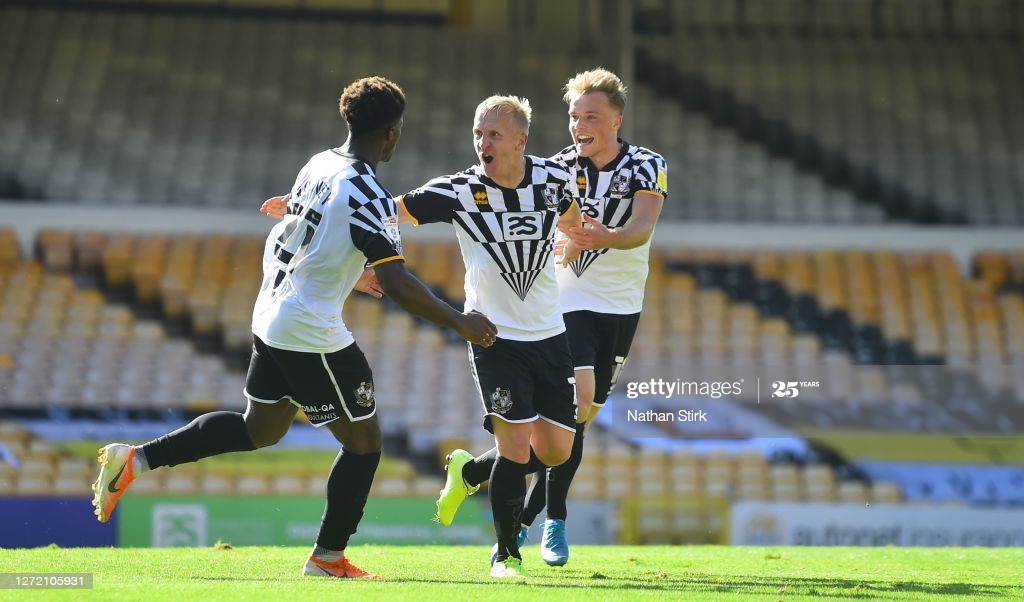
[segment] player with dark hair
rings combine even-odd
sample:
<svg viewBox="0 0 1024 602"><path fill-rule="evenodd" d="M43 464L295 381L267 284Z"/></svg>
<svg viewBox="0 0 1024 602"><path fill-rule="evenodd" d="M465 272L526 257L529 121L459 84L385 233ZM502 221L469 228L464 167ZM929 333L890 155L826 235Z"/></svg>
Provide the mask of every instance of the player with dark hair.
<svg viewBox="0 0 1024 602"><path fill-rule="evenodd" d="M343 302L354 288L380 289L407 311L451 329L482 350L493 345L498 329L479 311L460 312L437 298L405 268L394 200L375 177L377 163L390 160L401 134L406 97L397 85L379 76L354 81L341 95L339 107L350 131L344 145L314 155L299 173L287 199L287 214L268 234L263 259L263 280L253 313L254 345L244 391L248 401L245 413L222 411L207 413L180 429L137 447L113 442L99 450L100 474L93 486L95 513L101 522L106 522L122 494L137 476L153 468L177 465L232 451L248 451L276 444L289 429L300 407L314 427L326 427L342 445L327 480L326 505L316 542L303 567L303 575L356 578L378 578L350 563L344 551L361 518L380 457L382 436L376 415L373 377L368 363L342 319Z"/></svg>
<svg viewBox="0 0 1024 602"><path fill-rule="evenodd" d="M569 552L565 534L566 503L569 487L582 459L584 434L613 390L632 343L642 307L649 262L650 239L667 193L667 166L661 155L618 139L627 92L619 76L600 68L577 74L566 82L564 100L568 104L569 128L573 143L551 159L567 167L575 183L586 224L568 228L560 244L566 245L566 253L557 269L560 298L575 369L578 414L571 454L565 463L535 472L526 501L518 537L519 546L526 542L527 530L546 505L547 513L541 545L541 557L548 565L561 566L568 562ZM465 450L454 450L464 482L443 491L438 507L445 507L448 524L462 500L486 480L496 451L492 449L473 460Z"/></svg>

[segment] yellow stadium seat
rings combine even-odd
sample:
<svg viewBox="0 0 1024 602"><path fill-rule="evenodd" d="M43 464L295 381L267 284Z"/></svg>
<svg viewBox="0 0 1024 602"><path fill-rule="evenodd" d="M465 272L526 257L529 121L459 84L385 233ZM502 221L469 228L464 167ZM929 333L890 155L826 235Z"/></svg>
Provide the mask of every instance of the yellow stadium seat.
<svg viewBox="0 0 1024 602"><path fill-rule="evenodd" d="M301 495L305 493L304 484L304 479L296 475L287 474L283 475L275 475L271 476L265 480L266 486L266 493L276 495Z"/></svg>
<svg viewBox="0 0 1024 602"><path fill-rule="evenodd" d="M74 267L74 244L72 236L69 232L63 230L49 229L43 229L37 235L37 251L46 270L68 272Z"/></svg>
<svg viewBox="0 0 1024 602"><path fill-rule="evenodd" d="M145 495L156 495L164 493L164 477L175 469L165 470L158 469L141 475L133 481L130 487L132 496ZM193 488L184 492L180 491L166 492L173 494L191 494L196 490Z"/></svg>
<svg viewBox="0 0 1024 602"><path fill-rule="evenodd" d="M409 495L420 497L434 498L444 486L444 479L437 476L413 476L408 479L409 485Z"/></svg>
<svg viewBox="0 0 1024 602"><path fill-rule="evenodd" d="M870 498L872 503L881 504L895 504L903 502L903 496L901 488L897 483L886 481L876 481L871 484L870 493Z"/></svg>
<svg viewBox="0 0 1024 602"><path fill-rule="evenodd" d="M164 492L170 495L193 495L202 492L197 473L193 471L179 471L176 467L165 476L163 484ZM146 475L143 478L150 476Z"/></svg>
<svg viewBox="0 0 1024 602"><path fill-rule="evenodd" d="M269 480L266 476L260 475L243 475L237 477L234 490L236 495L245 496L259 496L268 494L271 490Z"/></svg>
<svg viewBox="0 0 1024 602"><path fill-rule="evenodd" d="M850 502L865 503L869 501L868 489L863 481L843 481L839 483L837 490L837 500L844 502Z"/></svg>
<svg viewBox="0 0 1024 602"><path fill-rule="evenodd" d="M23 496L51 495L54 493L53 482L49 475L42 476L25 473L24 472L19 475L15 484L15 494Z"/></svg>
<svg viewBox="0 0 1024 602"><path fill-rule="evenodd" d="M234 479L230 476L226 475L206 473L201 475L199 479L199 489L205 495L227 495L235 493L235 484Z"/></svg>

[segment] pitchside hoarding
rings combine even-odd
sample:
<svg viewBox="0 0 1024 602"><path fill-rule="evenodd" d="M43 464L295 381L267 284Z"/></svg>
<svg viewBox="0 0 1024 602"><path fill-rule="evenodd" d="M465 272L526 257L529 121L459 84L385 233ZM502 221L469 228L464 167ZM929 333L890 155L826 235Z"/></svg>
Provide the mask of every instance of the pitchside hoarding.
<svg viewBox="0 0 1024 602"><path fill-rule="evenodd" d="M735 545L864 546L905 546L938 547L945 546L1024 547L1024 509L980 508L917 505L874 505L837 503L761 502L738 502L732 506L730 526L730 543Z"/></svg>
<svg viewBox="0 0 1024 602"><path fill-rule="evenodd" d="M27 548L47 546L53 544L62 547L104 547L117 545L117 514L107 523L99 523L94 516L90 497L64 498L42 497L9 497L0 500L0 548Z"/></svg>
<svg viewBox="0 0 1024 602"><path fill-rule="evenodd" d="M171 497L125 496L118 505L118 544L125 547L208 546L220 541L237 545L310 545L316 538L324 508L324 498L287 497ZM371 498L367 503L364 516L350 543L407 544L446 543L455 544L486 544L494 540L491 522L483 516L479 504L463 504L457 523L444 528L431 520L436 510L434 498Z"/></svg>

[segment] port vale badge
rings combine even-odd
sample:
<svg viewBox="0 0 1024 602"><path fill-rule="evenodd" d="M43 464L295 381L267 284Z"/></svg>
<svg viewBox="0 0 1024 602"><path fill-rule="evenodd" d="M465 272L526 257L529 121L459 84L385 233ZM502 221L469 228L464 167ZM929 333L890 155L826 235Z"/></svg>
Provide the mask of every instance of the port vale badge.
<svg viewBox="0 0 1024 602"><path fill-rule="evenodd" d="M355 391L357 404L363 407L368 407L374 403L374 390L372 382L368 383L364 381L360 385Z"/></svg>
<svg viewBox="0 0 1024 602"><path fill-rule="evenodd" d="M557 209L559 204L557 186L548 186L544 188L542 192L545 204L548 209Z"/></svg>
<svg viewBox="0 0 1024 602"><path fill-rule="evenodd" d="M503 414L507 412L513 406L509 390L498 387L494 392L490 394L491 410L496 413Z"/></svg>
<svg viewBox="0 0 1024 602"><path fill-rule="evenodd" d="M627 172L618 172L613 178L610 187L610 191L613 195L620 196L624 196L629 192L630 184L630 178Z"/></svg>

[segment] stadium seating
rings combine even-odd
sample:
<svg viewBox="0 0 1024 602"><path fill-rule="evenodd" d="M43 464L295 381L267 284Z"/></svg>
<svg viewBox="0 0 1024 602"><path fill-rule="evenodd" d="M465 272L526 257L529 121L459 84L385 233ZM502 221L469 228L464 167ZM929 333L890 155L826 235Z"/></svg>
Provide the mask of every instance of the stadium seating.
<svg viewBox="0 0 1024 602"><path fill-rule="evenodd" d="M666 355L677 363L850 365L893 357L890 348L905 344L913 357L933 357L947 364L1003 364L1024 358L1017 331L1024 323L1019 253L983 252L976 255L974 276L960 274L949 254L845 251L730 253L674 249L654 252L647 301L632 356L634 362L663 361ZM202 324L190 334L215 338L234 329L238 347L221 344L221 350L246 349L251 341L247 323L260 241L245 236L135 235L116 232L77 234L52 229L41 232L35 249L42 262L24 261L5 270L0 328L11 335L0 350L0 394L4 408L32 409L36 399L52 399L72 408L95 409L111 406L137 410L176 408L187 411L238 407L242 365L199 354L168 333L169 323ZM476 395L465 367L465 349L440 331L366 296L356 295L344 311L365 353L378 368L378 393L389 409L381 415L385 434L407 438L412 453L440 459L455 444L477 450L491 446L472 406ZM677 455L616 443L612 435L595 429L590 438L603 453L587 454L573 497L624 499L630 495L827 501L853 497L828 466L768 465L761 456ZM413 269L441 294L458 304L462 291L456 244L414 241L408 249ZM233 481L192 475L152 485L162 491L306 491L301 482ZM891 395L871 381L833 382L830 393L882 400ZM109 295L163 310L143 320L126 305L108 303L97 289L77 289L74 281L99 283ZM190 299L198 283L227 283L231 273L239 284L234 297L219 288L208 297L209 309ZM72 469L52 471L50 488L73 489L83 476ZM384 491L410 491L416 479L381 484ZM390 366L400 366L405 378L386 378ZM193 318L196 312L206 312L205 322ZM878 499L899 497L882 490Z"/></svg>
<svg viewBox="0 0 1024 602"><path fill-rule="evenodd" d="M403 84L409 99L404 138L394 164L380 167L386 183L397 193L473 163L468 134L472 110L482 97L501 91L530 97L535 109L529 152L546 156L566 144L564 106L557 92L569 72L593 66L591 54L539 32L496 33L408 24L165 11L97 10L22 6L0 6L0 197L114 206L151 205L254 209L262 198L286 189L309 154L340 143L344 134L334 103L341 86L355 77L380 72ZM861 225L908 221L1020 226L1024 221L1020 26L1008 19L1011 0L976 2L821 0L636 1L639 55L623 135L657 150L669 160L671 193L662 220ZM983 401L1024 401L1024 376L1004 369L1024 362L1024 252L986 251L974 255L972 273L962 273L951 252L775 248L754 250L654 249L645 307L629 363L698 366L877 366L859 377L829 379L824 394L887 409L920 401L920 387L901 387L887 367L937 365L932 391L943 383ZM149 234L58 225L41 230L31 259L22 259L14 230L0 227L0 413L19 415L59 410L150 415L171 410L176 417L239 404L263 239L235 235ZM654 448L596 425L570 495L573 500L613 500L621 505L625 543L712 541L722 526L721 506L731 500L904 503L897 484L867 481L837 463L770 458L758 451L700 453ZM344 314L375 370L383 431L431 474L382 475L372 495L433 496L443 485L435 468L453 446L481 451L494 443L479 426L478 395L466 368L465 347L453 336L368 297L355 295ZM0 495L87 495L95 465L0 421ZM326 476L225 474L194 466L154 472L132 486L136 493L183 495L322 495ZM445 298L457 304L464 297L460 253L456 244L407 240L409 266ZM803 398L775 420L798 426L811 401ZM402 40L391 52L378 52L382 40Z"/></svg>
<svg viewBox="0 0 1024 602"><path fill-rule="evenodd" d="M637 345L647 345L665 331L691 341L701 355L742 360L756 356L759 364L788 363L826 364L832 362L911 364L932 359L955 365L1011 363L1010 345L1018 347L1013 328L1020 296L1010 284L1011 260L1017 253L980 253L976 260L978 278L961 275L950 253L940 251L907 253L850 251L764 251L756 257L677 249L654 254L663 266L653 270L646 308L638 333ZM686 353L685 339L676 348L677 353Z"/></svg>
<svg viewBox="0 0 1024 602"><path fill-rule="evenodd" d="M557 93L564 75L574 69L561 52L550 52L551 43L538 36L533 54L518 62L503 52L490 53L489 84L471 79L462 85L433 76L419 59L430 56L449 72L483 73L483 66L472 63L487 32L452 30L438 37L435 25L352 23L344 20L261 17L211 18L201 14L14 7L0 8L5 30L5 56L12 59L0 103L6 116L0 132L0 166L16 166L12 174L25 197L102 204L164 204L248 208L274 192L288 190L299 167L313 153L342 143L345 129L337 114L336 99L345 83L368 73L382 73L403 85L409 97L401 166L388 170L388 181L396 192L407 190L438 174L455 172L474 162L468 135L474 106L486 96L500 91L529 97L537 109L530 151L545 156L565 145L563 107ZM400 53L371 52L375 40L401 38ZM48 111L37 110L37 100L47 98Z"/></svg>
<svg viewBox="0 0 1024 602"><path fill-rule="evenodd" d="M311 153L339 143L343 133L331 100L346 81L365 72L385 73L404 85L410 100L399 170L388 168L387 180L397 192L407 190L438 174L461 169L473 161L465 133L476 101L498 90L530 97L536 110L529 151L546 156L565 144L563 108L556 94L567 73L590 66L585 57L540 34L515 44L520 54L488 53L487 83L468 76L485 70L474 62L482 35L508 35L448 29L439 37L435 26L261 17L211 18L197 15L10 6L2 9L11 75L1 98L6 114L0 145L0 165L12 165L21 190L30 198L113 204L127 203L246 207L289 187L297 169ZM637 38L647 57L668 57L680 76L665 82L650 80L642 57L626 123L631 140L659 150L670 161L672 198L664 213L669 219L873 224L893 218L999 224L1024 222L1022 187L1016 166L1024 125L1013 110L1024 98L1019 80L1019 39L1000 36L1002 9L954 14L953 28L926 2L909 11L906 2L884 2L880 18L858 3L815 3L812 10L725 1L685 3L663 22L674 24L672 31ZM370 53L371 39L402 38L401 53ZM433 76L420 58L428 56L434 69L468 74L459 85ZM35 102L40 99L76 99L38 112ZM977 35L953 37L959 26Z"/></svg>
<svg viewBox="0 0 1024 602"><path fill-rule="evenodd" d="M46 440L39 438L11 420L0 420L0 496L37 496L60 495L79 496L89 492L92 476L86 474L83 461Z"/></svg>
<svg viewBox="0 0 1024 602"><path fill-rule="evenodd" d="M1013 158L1020 152L1022 125L1014 109L1024 97L1014 74L1020 71L1018 39L990 36L957 38L928 36L923 32L903 32L899 27L870 36L803 35L795 30L779 35L759 29L716 28L709 23L695 28L696 35L648 35L640 42L647 52L651 83L663 93L656 112L668 115L668 128L656 121L647 134L665 149L687 145L705 147L685 152L683 165L699 164L697 184L705 173L718 191L696 190L696 198L725 198L704 208L716 213L697 218L727 220L750 214L754 220L869 223L892 218L984 224L1022 223L1022 187ZM787 176L777 169L766 183L761 177L772 154L800 176ZM671 104L686 106L695 117L675 125ZM714 140L722 135L750 141L717 148ZM687 141L670 139L675 131L693 132ZM774 189L784 193L763 203L761 195ZM746 194L748 177L761 181Z"/></svg>

